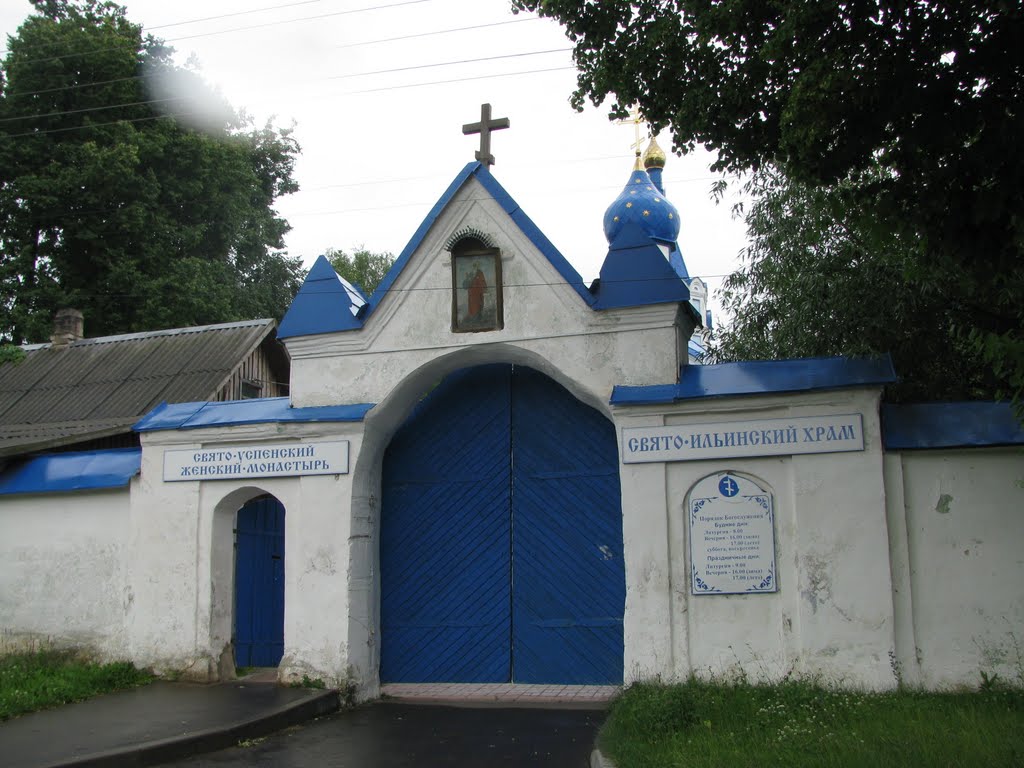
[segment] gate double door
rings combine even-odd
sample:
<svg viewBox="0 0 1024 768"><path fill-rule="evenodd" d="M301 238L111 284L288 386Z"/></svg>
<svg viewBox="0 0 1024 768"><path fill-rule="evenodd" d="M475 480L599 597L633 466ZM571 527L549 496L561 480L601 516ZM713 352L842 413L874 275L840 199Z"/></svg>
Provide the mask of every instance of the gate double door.
<svg viewBox="0 0 1024 768"><path fill-rule="evenodd" d="M621 513L616 438L613 424L550 379L529 368L493 365L459 371L446 378L418 407L394 437L384 458L381 536L381 682L491 682L609 684L622 682L624 581Z"/></svg>

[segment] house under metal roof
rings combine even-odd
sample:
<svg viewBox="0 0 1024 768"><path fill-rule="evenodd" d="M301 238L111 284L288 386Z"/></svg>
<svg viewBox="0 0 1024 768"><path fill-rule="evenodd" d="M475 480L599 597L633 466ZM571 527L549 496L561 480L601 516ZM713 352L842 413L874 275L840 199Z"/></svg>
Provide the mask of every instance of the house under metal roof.
<svg viewBox="0 0 1024 768"><path fill-rule="evenodd" d="M220 401L286 395L289 365L286 352L276 338L276 324L271 318L240 322L75 340L67 344L45 344L25 346L25 359L0 365L0 458L44 450L90 447L114 447L137 444L137 437L131 431L132 424L162 402Z"/></svg>

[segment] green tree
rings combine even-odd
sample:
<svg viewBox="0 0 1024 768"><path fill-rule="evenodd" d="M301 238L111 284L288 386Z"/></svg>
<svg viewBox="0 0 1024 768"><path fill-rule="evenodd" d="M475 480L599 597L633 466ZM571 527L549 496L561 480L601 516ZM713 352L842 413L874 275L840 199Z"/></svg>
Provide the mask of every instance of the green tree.
<svg viewBox="0 0 1024 768"><path fill-rule="evenodd" d="M360 246L350 255L343 251L331 248L324 254L338 274L349 282L359 286L368 297L376 288L395 262L395 257L390 253L373 253Z"/></svg>
<svg viewBox="0 0 1024 768"><path fill-rule="evenodd" d="M886 228L876 227L872 212L855 206L856 185L845 183L824 187L797 183L776 168L767 165L751 177L745 188L752 200L745 214L749 243L742 253L743 267L726 278L720 296L733 322L715 335L708 356L715 361L872 354L888 350L899 373L910 372L888 390L891 400L964 399L990 396L996 387L996 377L983 362L982 350L960 332L969 319L962 314L957 295L960 281L941 275L919 280L913 292L904 283L909 249Z"/></svg>
<svg viewBox="0 0 1024 768"><path fill-rule="evenodd" d="M1017 146L1024 130L1024 11L1019 3L996 0L835 0L831 2L741 0L725 3L690 0L513 0L514 6L559 19L573 43L579 86L571 100L577 107L613 96L613 114L634 103L656 128L670 126L678 152L702 145L718 153L716 170L748 173L772 165L794 182L827 189L841 184L846 204L886 234L873 241L895 243L904 250L900 262L907 293L926 292L937 274L957 283L958 337L979 347L1001 390L1020 396L1024 389L1024 158ZM924 315L906 318L923 329L931 318Z"/></svg>
<svg viewBox="0 0 1024 768"><path fill-rule="evenodd" d="M300 261L283 254L283 237L289 227L272 209L275 199L298 189L291 175L298 147L288 130L254 129L210 90L195 73L173 66L170 49L127 19L123 7L98 0L33 0L37 9L8 40L8 51L0 66L0 339L16 342L47 340L55 309L71 306L82 310L91 336L283 314L303 277Z"/></svg>

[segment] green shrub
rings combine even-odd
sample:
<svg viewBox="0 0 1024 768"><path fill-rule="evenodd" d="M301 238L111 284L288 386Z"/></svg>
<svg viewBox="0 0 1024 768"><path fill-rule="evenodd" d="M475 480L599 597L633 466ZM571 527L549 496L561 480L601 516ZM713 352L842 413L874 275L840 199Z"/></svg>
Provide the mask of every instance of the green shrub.
<svg viewBox="0 0 1024 768"><path fill-rule="evenodd" d="M152 679L150 675L125 662L98 664L80 658L72 651L45 650L0 656L0 721L22 714L92 697L97 695L147 683Z"/></svg>

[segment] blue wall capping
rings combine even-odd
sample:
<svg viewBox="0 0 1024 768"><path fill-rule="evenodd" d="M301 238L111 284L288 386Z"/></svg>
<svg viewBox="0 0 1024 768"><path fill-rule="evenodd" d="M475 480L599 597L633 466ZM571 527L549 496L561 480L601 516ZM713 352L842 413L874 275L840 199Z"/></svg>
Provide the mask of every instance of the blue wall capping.
<svg viewBox="0 0 1024 768"><path fill-rule="evenodd" d="M370 297L364 316L369 316L378 306L444 209L470 177L475 176L482 185L530 240L589 306L594 303L594 298L583 283L582 278L497 181L482 163L475 161L465 166L431 209L378 287Z"/></svg>
<svg viewBox="0 0 1024 768"><path fill-rule="evenodd" d="M93 451L54 453L32 457L12 465L0 474L0 495L63 492L115 488L127 486L132 478L140 472L141 460L141 448L123 448Z"/></svg>
<svg viewBox="0 0 1024 768"><path fill-rule="evenodd" d="M1024 427L1015 415L1009 402L936 402L913 404L884 404L881 410L883 445L887 450L924 449L1010 445L1024 445Z"/></svg>
<svg viewBox="0 0 1024 768"><path fill-rule="evenodd" d="M360 422L375 404L355 404L294 408L290 406L288 397L232 401L187 403L158 406L133 426L134 431L141 432L264 423L285 422Z"/></svg>
<svg viewBox="0 0 1024 768"><path fill-rule="evenodd" d="M682 400L717 397L808 391L866 386L880 386L897 381L890 356L886 355L880 357L864 358L837 357L763 361L748 361L710 365L683 365L678 384L642 386L615 386L610 401L612 405L633 405L667 403Z"/></svg>

